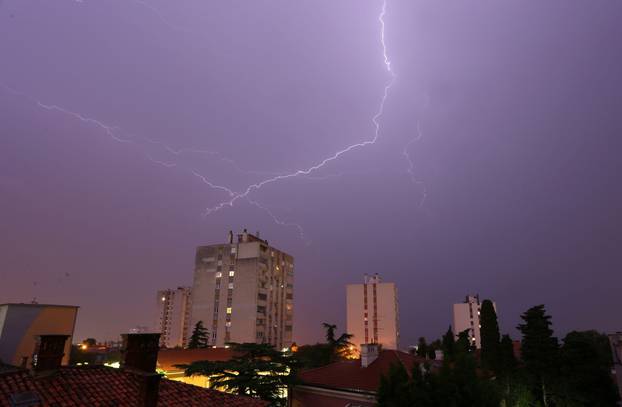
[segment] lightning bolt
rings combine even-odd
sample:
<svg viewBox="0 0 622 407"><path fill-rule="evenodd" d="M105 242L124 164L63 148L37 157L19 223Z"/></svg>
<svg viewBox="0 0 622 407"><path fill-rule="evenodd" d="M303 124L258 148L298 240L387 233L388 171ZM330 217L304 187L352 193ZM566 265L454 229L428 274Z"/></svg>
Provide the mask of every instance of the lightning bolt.
<svg viewBox="0 0 622 407"><path fill-rule="evenodd" d="M413 184L422 188L422 196L419 203L419 208L422 207L427 197L427 189L425 183L417 178L414 171L415 167L414 163L410 155L409 150L410 146L421 139L423 135L420 128L420 123L417 121L416 126L417 134L407 143L402 152L402 154L408 162L408 166L407 171Z"/></svg>
<svg viewBox="0 0 622 407"><path fill-rule="evenodd" d="M176 156L189 153L214 155L218 156L221 160L230 164L240 172L248 174L269 174L274 176L249 185L243 192L237 192L226 186L216 184L195 170L187 170L210 188L226 193L229 199L205 210L205 217L227 206L232 207L238 200L243 199L266 213L277 225L295 227L301 239L305 240L303 228L298 224L284 221L280 219L267 207L254 200L250 199L249 195L272 183L300 177L306 177L330 164L349 152L375 144L381 136L381 121L390 90L393 86L397 78L390 60L385 39L385 18L387 11L387 0L383 0L381 9L378 19L380 26L380 39L384 66L390 77L383 90L381 98L376 112L371 119L374 131L371 139L350 145L321 160L316 164L310 167L283 174L278 174L255 171L247 171L240 168L236 162L213 151L188 148L175 149L162 142L145 138L141 139L153 144L158 144L169 153ZM27 98L40 108L65 114L85 123L93 125L101 129L116 142L133 145L141 148L143 147L134 140L138 137L124 138L118 135L121 131L119 127L110 125L96 119L88 117L57 105L47 104L0 83L2 87L13 93ZM157 8L143 0L131 0L149 9L158 16L160 20L172 29L189 32L185 28L176 26L168 21ZM409 163L408 171L414 183L419 183L414 175L414 165L408 152L409 146L422 136L417 124L418 136L409 142L404 148L403 154ZM141 152L149 161L167 168L178 167L177 163L170 163L157 160L143 150Z"/></svg>
<svg viewBox="0 0 622 407"><path fill-rule="evenodd" d="M124 144L131 144L137 147L142 147L132 139L122 138L116 134L122 130L117 126L110 125L101 121L81 114L57 105L46 104L22 92L16 90L4 84L0 83L0 87L17 96L24 98L38 107L50 111L54 111L68 116L81 122L97 127L115 141ZM288 222L284 221L279 218L268 208L256 201L248 199L249 203L268 214L275 224L282 226L292 227L296 228L301 239L310 244L306 238L302 226L296 223ZM236 192L225 186L211 182L207 177L194 170L188 170L191 174L200 179L201 182L214 190L222 191L230 197L236 196ZM161 142L142 137L141 138L151 143L160 145L167 151L175 155L180 155L187 152L203 154L218 155L219 153L207 150L189 149L180 149L176 150ZM147 152L141 151L144 156L151 162L167 168L173 168L179 166L175 163L170 163L158 160L154 158ZM230 159L223 158L223 160L237 166L237 163Z"/></svg>
<svg viewBox="0 0 622 407"><path fill-rule="evenodd" d="M345 148L322 160L319 163L305 169L300 169L290 173L272 177L251 185L243 192L235 195L230 199L205 210L204 216L208 216L213 213L227 206L232 207L240 199L248 197L254 191L256 191L267 185L280 181L308 175L324 167L328 164L338 159L343 155L353 150L375 144L379 138L381 128L380 119L384 113L385 105L388 98L389 91L394 84L397 77L392 67L388 53L385 38L385 18L387 7L387 0L383 0L381 11L378 17L380 25L380 40L382 48L383 63L390 76L389 82L385 85L380 103L377 111L371 120L374 127L374 135L372 139L350 145Z"/></svg>

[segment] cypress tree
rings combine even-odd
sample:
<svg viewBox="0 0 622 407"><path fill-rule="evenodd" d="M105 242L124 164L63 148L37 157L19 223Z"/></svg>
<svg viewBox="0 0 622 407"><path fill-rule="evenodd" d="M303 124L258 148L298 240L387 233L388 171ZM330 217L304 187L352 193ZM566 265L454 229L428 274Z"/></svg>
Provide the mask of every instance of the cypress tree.
<svg viewBox="0 0 622 407"><path fill-rule="evenodd" d="M558 352L559 348L557 339L553 335L551 316L547 315L545 310L544 305L538 305L527 310L521 317L525 323L518 325L518 329L522 334L521 358L524 363L527 372L532 382L534 395L547 407L549 404L549 396L550 388L557 376L558 362Z"/></svg>
<svg viewBox="0 0 622 407"><path fill-rule="evenodd" d="M442 340L442 348L444 355L445 359L452 360L454 356L455 352L455 340L453 331L451 325L448 328L447 332L443 335Z"/></svg>
<svg viewBox="0 0 622 407"><path fill-rule="evenodd" d="M195 325L188 346L189 349L206 348L208 347L208 333L207 329L203 325L203 321L198 321Z"/></svg>
<svg viewBox="0 0 622 407"><path fill-rule="evenodd" d="M500 367L499 354L500 336L497 316L492 301L487 299L482 302L480 314L480 320L481 326L480 330L481 340L481 354L482 362L484 366L497 372Z"/></svg>

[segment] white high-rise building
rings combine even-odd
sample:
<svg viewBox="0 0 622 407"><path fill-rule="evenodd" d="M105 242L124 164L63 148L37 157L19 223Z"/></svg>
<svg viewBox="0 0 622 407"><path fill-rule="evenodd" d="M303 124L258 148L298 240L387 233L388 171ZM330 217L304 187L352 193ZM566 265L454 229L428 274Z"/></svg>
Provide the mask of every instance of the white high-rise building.
<svg viewBox="0 0 622 407"><path fill-rule="evenodd" d="M186 347L188 343L191 331L190 321L191 303L191 288L187 287L177 287L179 288L161 290L157 292L157 310L156 331L161 332L160 345L169 348L182 347Z"/></svg>
<svg viewBox="0 0 622 407"><path fill-rule="evenodd" d="M192 323L202 321L209 334L209 345L222 346L229 342L268 343L279 349L290 346L292 342L293 326L293 296L294 260L292 256L269 245L267 241L260 239L259 234L253 235L244 230L234 242L233 232L229 232L227 243L198 247L196 253L194 279L192 294Z"/></svg>
<svg viewBox="0 0 622 407"><path fill-rule="evenodd" d="M350 284L346 286L347 296L347 333L354 335L350 341L359 349L362 344L379 344L386 349L399 349L399 319L397 289L394 283L382 283L378 274L371 277L365 276L364 284Z"/></svg>
<svg viewBox="0 0 622 407"><path fill-rule="evenodd" d="M463 303L453 304L453 322L452 326L455 337L458 338L459 333L468 330L470 342L478 349L481 349L481 338L480 334L481 324L480 316L481 310L479 295L468 295ZM496 305L493 301L493 306L496 311Z"/></svg>

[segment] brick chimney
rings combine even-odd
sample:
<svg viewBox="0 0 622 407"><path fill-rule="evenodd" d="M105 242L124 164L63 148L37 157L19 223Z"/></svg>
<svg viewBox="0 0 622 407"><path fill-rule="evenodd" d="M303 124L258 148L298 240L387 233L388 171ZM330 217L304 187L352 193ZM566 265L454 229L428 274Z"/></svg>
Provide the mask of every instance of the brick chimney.
<svg viewBox="0 0 622 407"><path fill-rule="evenodd" d="M380 351L380 345L376 344L361 344L361 366L365 368L375 361L379 355Z"/></svg>
<svg viewBox="0 0 622 407"><path fill-rule="evenodd" d="M123 345L121 350L122 356L121 367L136 374L140 380L139 393L139 401L138 406L143 407L153 407L157 406L161 376L155 371L157 362L160 335L159 333L145 334L122 334Z"/></svg>
<svg viewBox="0 0 622 407"><path fill-rule="evenodd" d="M154 373L156 366L159 347L159 343L160 333L138 333L136 334L121 334L123 343L121 350L122 356L121 367L128 369L149 373Z"/></svg>
<svg viewBox="0 0 622 407"><path fill-rule="evenodd" d="M70 335L38 335L35 351L33 357L33 371L36 373L56 371L60 368L64 356L65 344Z"/></svg>

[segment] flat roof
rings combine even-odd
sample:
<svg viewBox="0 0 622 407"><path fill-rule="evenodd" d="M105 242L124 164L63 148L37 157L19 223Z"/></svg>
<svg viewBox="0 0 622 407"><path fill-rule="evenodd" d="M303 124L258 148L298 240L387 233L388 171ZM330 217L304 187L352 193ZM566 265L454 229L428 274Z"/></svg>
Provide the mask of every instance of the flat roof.
<svg viewBox="0 0 622 407"><path fill-rule="evenodd" d="M0 306L16 306L37 307L58 307L75 308L79 308L79 306L70 305L54 304L50 304L28 303L2 303L4 304L0 304Z"/></svg>

